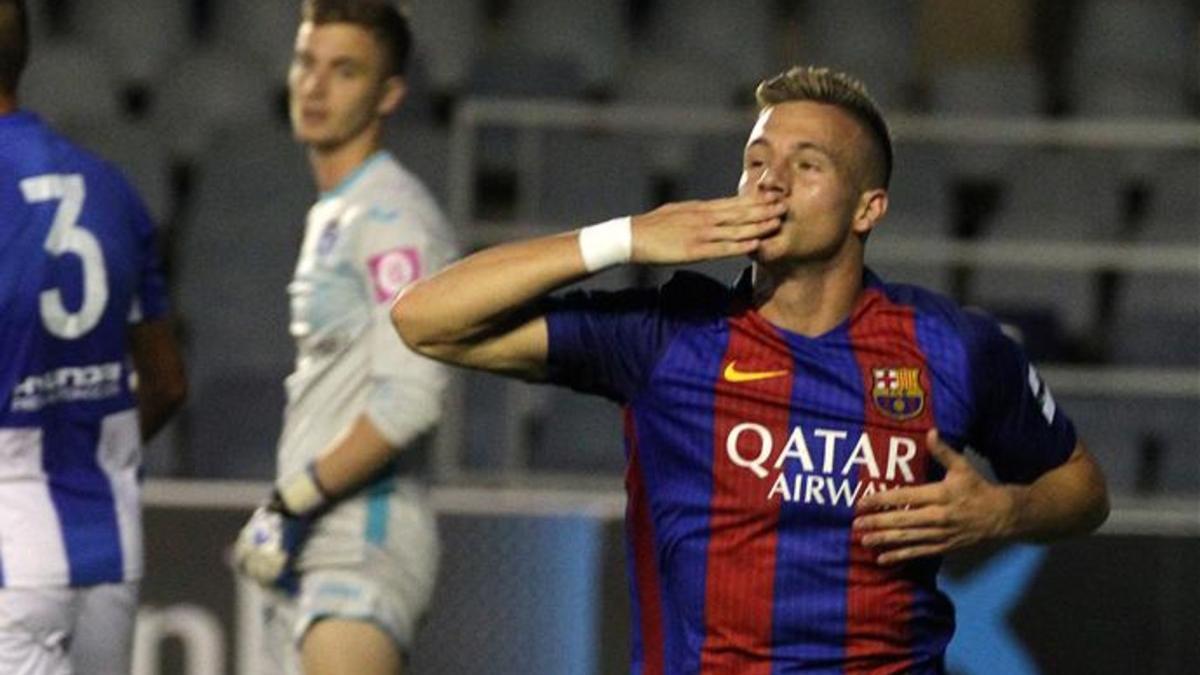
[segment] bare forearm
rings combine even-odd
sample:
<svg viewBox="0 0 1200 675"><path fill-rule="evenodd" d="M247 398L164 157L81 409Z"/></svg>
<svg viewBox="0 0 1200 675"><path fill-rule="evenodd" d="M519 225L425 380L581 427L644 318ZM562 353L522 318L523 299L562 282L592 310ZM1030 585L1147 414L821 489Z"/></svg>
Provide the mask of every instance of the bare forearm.
<svg viewBox="0 0 1200 675"><path fill-rule="evenodd" d="M167 319L140 324L131 330L130 349L134 366L138 379L136 395L142 438L146 441L159 431L180 408L186 396L187 382L180 351L175 341L173 327Z"/></svg>
<svg viewBox="0 0 1200 675"><path fill-rule="evenodd" d="M1109 507L1104 478L1098 467L1080 444L1067 462L1045 474L1028 486L1005 486L1012 504L1006 537L1030 541L1047 541L1094 531L1107 518Z"/></svg>
<svg viewBox="0 0 1200 675"><path fill-rule="evenodd" d="M137 396L139 422L143 441L148 441L162 429L181 407L183 399L182 390L177 394L168 393L152 394L140 389Z"/></svg>
<svg viewBox="0 0 1200 675"><path fill-rule="evenodd" d="M315 475L325 497L335 499L352 492L378 473L393 457L395 452L384 437L365 416L360 416L354 422L315 463Z"/></svg>
<svg viewBox="0 0 1200 675"><path fill-rule="evenodd" d="M613 264L676 264L747 254L756 249L760 240L778 230L786 205L774 197L737 197L718 200L670 204L637 216L621 218L563 234L507 244L479 252L407 288L392 307L392 323L406 344L419 354L446 362L533 379L543 376L548 343L546 319L534 311L536 299Z"/></svg>
<svg viewBox="0 0 1200 675"><path fill-rule="evenodd" d="M436 275L421 280L404 291L392 307L392 323L403 340L415 351L436 357L439 347L467 341L502 323L518 309L558 288L582 278L587 275L579 250L576 232L502 245L476 253L452 265Z"/></svg>

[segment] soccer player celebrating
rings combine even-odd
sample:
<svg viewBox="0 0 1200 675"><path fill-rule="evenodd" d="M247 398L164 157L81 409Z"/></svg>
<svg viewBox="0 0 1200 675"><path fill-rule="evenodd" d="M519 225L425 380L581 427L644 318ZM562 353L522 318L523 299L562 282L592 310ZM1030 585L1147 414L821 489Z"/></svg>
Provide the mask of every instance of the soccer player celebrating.
<svg viewBox="0 0 1200 675"><path fill-rule="evenodd" d="M760 111L745 148L738 196L711 201L685 202L565 233L486 249L407 289L393 305L392 320L404 341L419 352L450 363L554 383L609 397L625 406L629 559L634 621L633 673L719 673L834 672L940 673L953 626L953 608L934 582L942 553L985 540L1051 538L1095 529L1107 516L1106 486L1100 472L1024 354L989 317L963 311L941 296L912 286L886 283L864 266L864 245L887 211L892 152L886 123L860 82L826 69L795 68L758 85ZM754 263L731 288L692 273L679 273L660 289L544 295L612 265L683 263L746 254ZM989 460L1002 483L985 481L959 452L969 444Z"/></svg>
<svg viewBox="0 0 1200 675"><path fill-rule="evenodd" d="M26 8L22 0L0 0L0 672L44 675L73 672L112 675L130 672L139 583L143 570L139 476L142 441L160 429L183 402L186 386L184 369L170 323L153 222L136 193L116 169L58 134L33 113L18 108L16 93L30 47Z"/></svg>
<svg viewBox="0 0 1200 675"><path fill-rule="evenodd" d="M278 450L278 477L271 501L254 513L235 545L235 563L244 574L270 588L265 628L271 665L278 673L398 673L431 595L438 555L436 528L423 485L414 471L414 451L440 416L445 367L410 352L394 338L387 309L397 290L420 275L442 267L457 251L443 216L424 186L381 147L381 125L403 100L410 36L407 20L386 2L375 0L305 0L289 76L290 114L295 138L305 145L321 198L310 210L299 262L291 285L291 332L299 348L296 369L287 381L288 403Z"/></svg>

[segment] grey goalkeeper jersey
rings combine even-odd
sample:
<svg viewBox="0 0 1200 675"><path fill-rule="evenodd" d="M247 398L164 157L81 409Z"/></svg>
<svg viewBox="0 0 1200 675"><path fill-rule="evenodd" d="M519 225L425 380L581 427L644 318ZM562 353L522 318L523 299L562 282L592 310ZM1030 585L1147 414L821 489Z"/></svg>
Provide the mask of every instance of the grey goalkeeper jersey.
<svg viewBox="0 0 1200 675"><path fill-rule="evenodd" d="M444 266L458 253L454 238L440 210L424 186L386 151L376 152L336 188L322 195L308 213L303 246L289 291L291 310L290 330L298 349L294 372L286 379L287 405L278 451L278 472L281 477L299 470L319 454L360 415L365 414L394 447L404 447L433 427L441 412L441 397L448 377L443 367L405 348L390 324L389 311L392 298L407 284Z"/></svg>

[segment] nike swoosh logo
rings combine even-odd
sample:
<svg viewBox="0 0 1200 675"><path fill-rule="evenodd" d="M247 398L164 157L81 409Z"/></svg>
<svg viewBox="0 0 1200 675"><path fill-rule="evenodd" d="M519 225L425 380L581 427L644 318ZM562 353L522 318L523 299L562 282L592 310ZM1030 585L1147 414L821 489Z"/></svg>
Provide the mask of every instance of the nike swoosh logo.
<svg viewBox="0 0 1200 675"><path fill-rule="evenodd" d="M774 378L784 376L789 374L789 370L757 371L739 371L736 367L736 361L732 361L728 363L723 372L724 379L732 383L739 383L750 382Z"/></svg>

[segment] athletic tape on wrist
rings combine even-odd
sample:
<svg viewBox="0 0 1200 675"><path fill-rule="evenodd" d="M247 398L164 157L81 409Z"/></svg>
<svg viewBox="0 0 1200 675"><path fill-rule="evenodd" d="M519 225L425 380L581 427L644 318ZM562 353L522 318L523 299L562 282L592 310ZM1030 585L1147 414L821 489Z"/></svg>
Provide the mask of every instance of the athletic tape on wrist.
<svg viewBox="0 0 1200 675"><path fill-rule="evenodd" d="M304 470L296 473L277 484L277 490L283 504L288 511L295 515L305 515L319 508L326 503L327 499L316 478L314 464L309 464Z"/></svg>
<svg viewBox="0 0 1200 675"><path fill-rule="evenodd" d="M579 242L580 250L587 272L594 272L615 265L629 262L632 254L632 228L631 217L625 216L582 228L579 232Z"/></svg>

